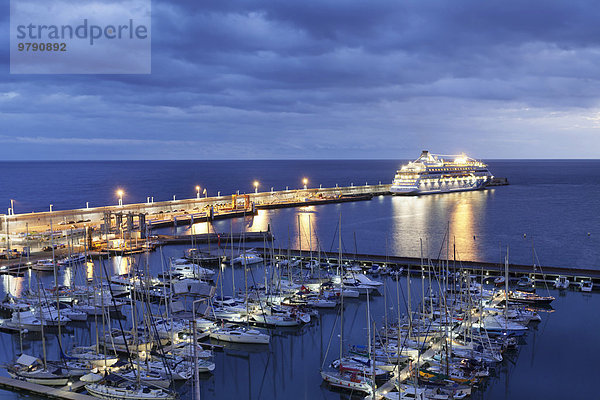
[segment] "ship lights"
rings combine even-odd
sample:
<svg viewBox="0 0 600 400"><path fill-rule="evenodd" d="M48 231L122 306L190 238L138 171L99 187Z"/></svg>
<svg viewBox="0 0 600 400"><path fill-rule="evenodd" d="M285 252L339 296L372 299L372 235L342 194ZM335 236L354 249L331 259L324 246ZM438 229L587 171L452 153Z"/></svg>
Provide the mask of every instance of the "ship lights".
<svg viewBox="0 0 600 400"><path fill-rule="evenodd" d="M456 158L455 158L454 162L458 164L463 164L467 163L467 159L465 155L463 154Z"/></svg>

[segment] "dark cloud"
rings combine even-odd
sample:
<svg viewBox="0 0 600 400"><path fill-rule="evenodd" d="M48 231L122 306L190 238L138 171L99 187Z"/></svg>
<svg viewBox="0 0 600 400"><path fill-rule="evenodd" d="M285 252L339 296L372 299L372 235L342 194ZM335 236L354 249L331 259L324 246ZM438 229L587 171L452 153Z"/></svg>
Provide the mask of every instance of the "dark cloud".
<svg viewBox="0 0 600 400"><path fill-rule="evenodd" d="M469 151L483 157L600 157L598 130L600 34L599 10L592 1L549 2L545 1L422 1L404 2L376 0L367 2L317 1L153 1L152 75L8 75L8 13L0 13L2 75L0 79L0 146L13 146L12 158L59 158L78 153L84 158L212 158L411 157L423 147Z"/></svg>

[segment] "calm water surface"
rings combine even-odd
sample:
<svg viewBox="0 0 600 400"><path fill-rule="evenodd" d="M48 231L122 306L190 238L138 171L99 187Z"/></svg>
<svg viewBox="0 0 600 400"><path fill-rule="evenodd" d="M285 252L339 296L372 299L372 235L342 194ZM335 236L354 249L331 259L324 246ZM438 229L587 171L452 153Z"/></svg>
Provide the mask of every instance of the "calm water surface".
<svg viewBox="0 0 600 400"><path fill-rule="evenodd" d="M536 255L540 265L591 268L600 268L600 160L517 160L512 161L489 161L489 168L494 175L508 178L512 185L482 191L412 197L382 197L366 202L261 212L258 217L235 222L233 229L263 230L270 224L276 235L279 246L287 246L288 238L292 246L299 246L298 233L300 229L303 249L320 244L322 249L331 249L340 213L342 214L344 247L349 252L419 256L421 238L427 254L438 254L448 223L451 231L451 242L456 245L458 259L498 262L502 247L510 246L511 262L532 265ZM125 202L145 202L148 196L154 196L154 201L195 197L195 187L200 184L211 195L251 191L254 180L260 181L260 190L280 189L300 187L304 176L312 187L387 182L391 182L395 171L403 162L395 160L314 160L310 161L127 161L95 162L0 162L0 203L10 207L10 199L14 200L16 213L45 210L53 203L55 209L81 208L88 202L93 206L115 204L117 187L125 191ZM229 221L219 221L212 229L224 231L231 229ZM197 230L205 232L206 226L197 226Z"/></svg>

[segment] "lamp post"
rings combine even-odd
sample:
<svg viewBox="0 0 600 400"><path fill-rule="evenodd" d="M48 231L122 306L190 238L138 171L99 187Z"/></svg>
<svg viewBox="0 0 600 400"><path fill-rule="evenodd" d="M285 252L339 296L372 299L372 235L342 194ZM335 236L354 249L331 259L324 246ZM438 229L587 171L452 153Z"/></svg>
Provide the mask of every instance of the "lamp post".
<svg viewBox="0 0 600 400"><path fill-rule="evenodd" d="M255 194L258 193L259 182L258 181L254 181L253 185L254 185L255 190Z"/></svg>
<svg viewBox="0 0 600 400"><path fill-rule="evenodd" d="M303 178L304 190L308 189L307 188L308 180L307 178Z"/></svg>
<svg viewBox="0 0 600 400"><path fill-rule="evenodd" d="M124 191L120 189L117 192L118 197L119 195L119 203L118 203L121 208L123 205L123 199Z"/></svg>
<svg viewBox="0 0 600 400"><path fill-rule="evenodd" d="M196 186L197 195L197 199L201 198L200 197L200 186Z"/></svg>

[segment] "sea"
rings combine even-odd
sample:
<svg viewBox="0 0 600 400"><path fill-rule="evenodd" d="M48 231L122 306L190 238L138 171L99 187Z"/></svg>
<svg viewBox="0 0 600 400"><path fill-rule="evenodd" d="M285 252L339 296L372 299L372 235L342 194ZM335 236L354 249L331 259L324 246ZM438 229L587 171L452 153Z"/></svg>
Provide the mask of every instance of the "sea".
<svg viewBox="0 0 600 400"><path fill-rule="evenodd" d="M511 184L478 191L407 197L378 196L369 201L261 211L255 216L161 229L161 233L273 231L276 249L291 249L339 251L338 236L341 232L343 254L359 253L434 258L445 255L448 238L457 260L500 262L508 255L510 263L571 268L600 269L600 160L487 160L491 172L498 177L506 177ZM15 213L54 210L118 204L117 190L124 190L123 203L143 203L151 196L157 201L196 197L197 184L210 195L254 192L253 182L258 181L260 191L301 188L306 178L308 187L356 186L391 182L396 169L408 160L271 160L219 161L124 161L0 162L0 203L5 211L12 203ZM560 293L551 287L543 289L556 297L551 310L541 313L542 321L530 327L517 352L510 354L471 396L476 399L529 399L598 398L595 384L600 348L596 343L600 329L598 293L586 294L573 290ZM338 399L361 398L352 394L331 390L322 381L318 371L339 356L339 311L322 311L317 319L299 329L275 329L269 346L229 346L215 354L215 373L201 376L201 399ZM381 328L386 317L391 320L407 312L407 280L382 276L377 278L385 284L380 294L369 299L369 320ZM124 273L135 263L145 263L156 274L170 257L180 257L189 245L168 246L147 255L114 258L104 263L109 273ZM344 309L343 346L367 343L367 301L348 301ZM12 360L20 352L41 356L41 341L0 332L0 364ZM95 338L96 320L72 325L61 337L63 347L91 344ZM39 283L50 288L53 276L30 274L20 278L2 276L2 293L19 293ZM237 289L244 286L244 273L240 269L220 268L223 294L231 294L234 281ZM74 268L61 271L60 281L82 283L86 272ZM46 333L49 357L57 358L60 354L56 333ZM412 305L420 301L421 280L412 278ZM249 276L250 284L263 280L262 266L254 266ZM193 399L191 385L177 387L182 399ZM22 399L36 396L0 391L1 398ZM131 326L131 318L124 319L125 326Z"/></svg>

